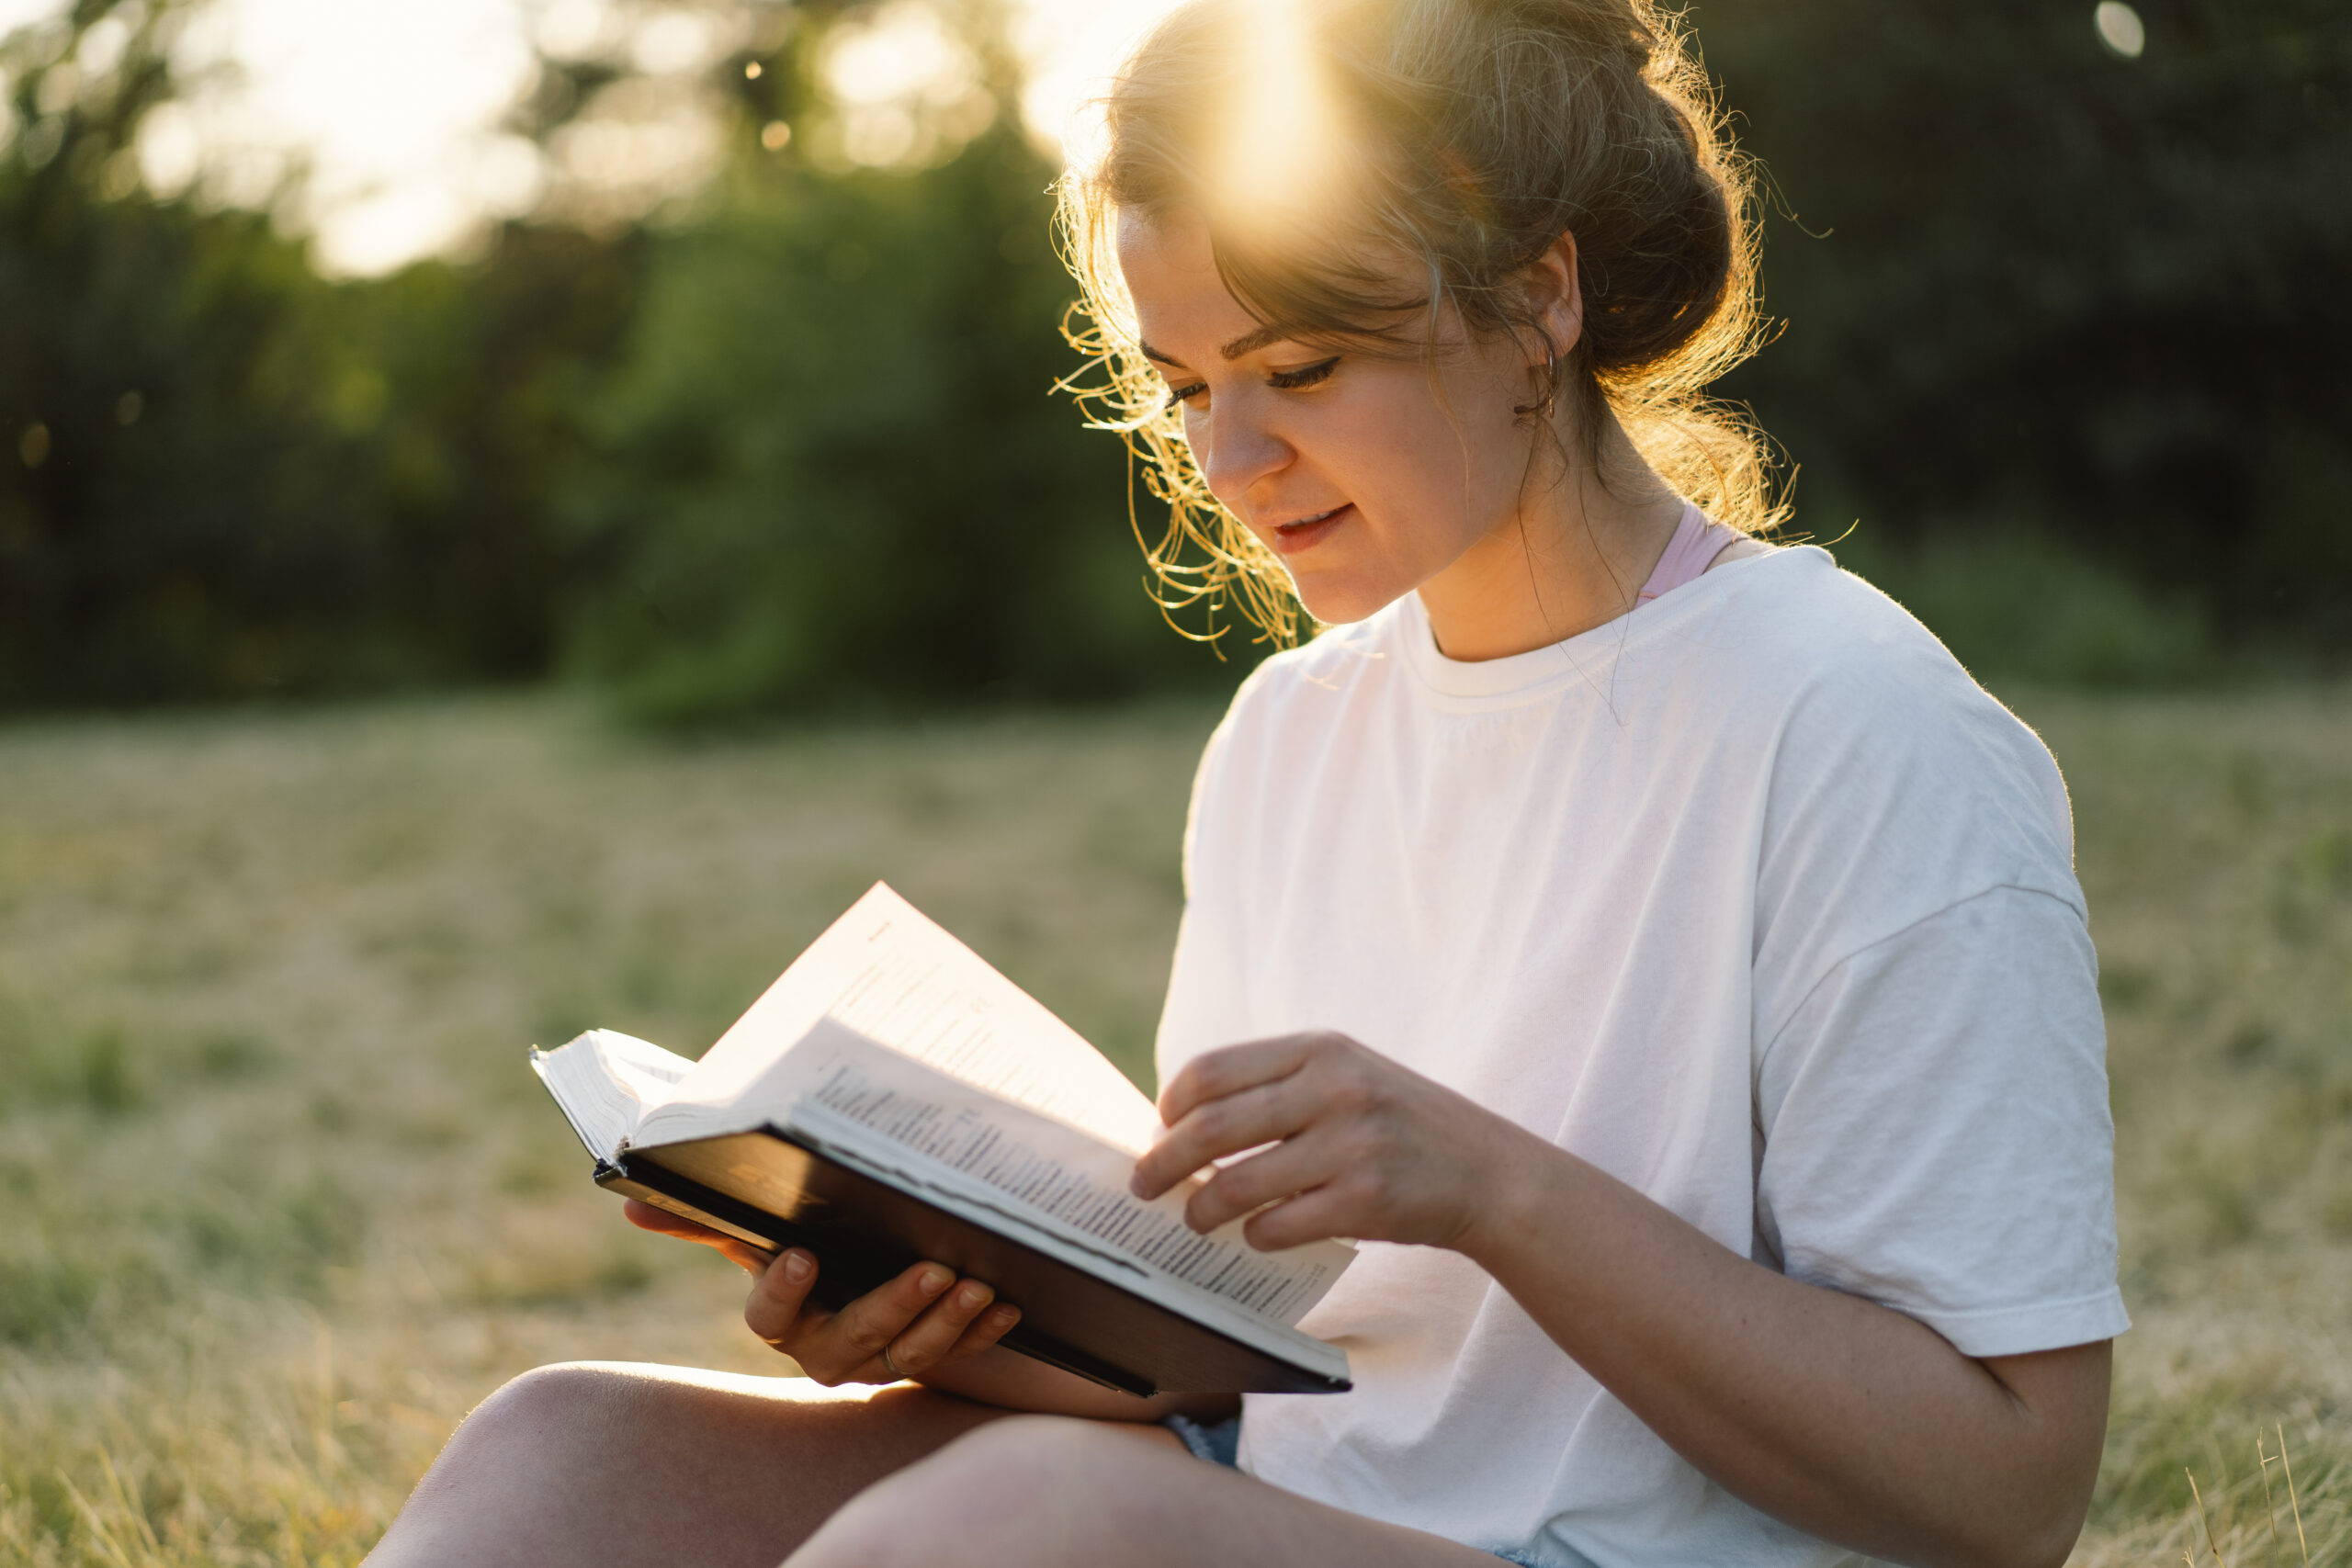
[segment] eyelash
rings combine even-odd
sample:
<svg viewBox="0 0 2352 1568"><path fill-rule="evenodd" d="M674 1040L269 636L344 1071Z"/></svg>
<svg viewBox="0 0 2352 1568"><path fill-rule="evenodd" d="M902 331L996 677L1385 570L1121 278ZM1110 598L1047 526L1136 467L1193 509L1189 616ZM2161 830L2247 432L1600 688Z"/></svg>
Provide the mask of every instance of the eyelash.
<svg viewBox="0 0 2352 1568"><path fill-rule="evenodd" d="M1341 356L1337 356L1291 371L1275 373L1268 378L1269 384L1279 389L1300 389L1324 382L1334 373ZM1206 382L1195 382L1185 386L1171 388L1168 394L1169 406L1180 405L1206 390Z"/></svg>

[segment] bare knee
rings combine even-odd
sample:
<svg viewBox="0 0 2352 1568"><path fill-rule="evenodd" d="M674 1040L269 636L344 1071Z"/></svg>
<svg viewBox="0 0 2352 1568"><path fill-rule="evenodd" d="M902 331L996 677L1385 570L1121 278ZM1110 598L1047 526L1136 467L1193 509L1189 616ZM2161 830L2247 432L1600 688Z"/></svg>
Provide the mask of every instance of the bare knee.
<svg viewBox="0 0 2352 1568"><path fill-rule="evenodd" d="M615 1440L626 1432L632 1406L644 1397L626 1371L612 1365L565 1363L537 1368L503 1384L462 1421L371 1558L376 1564L458 1559L444 1556L448 1531L469 1532L486 1515L526 1516L567 1488L593 1479L581 1472L627 1450Z"/></svg>
<svg viewBox="0 0 2352 1568"><path fill-rule="evenodd" d="M1054 1561L1056 1543L1075 1540L1083 1516L1100 1505L1106 1488L1117 1486L1154 1457L1136 1435L1104 1422L1053 1416L1021 1416L1000 1420L956 1439L927 1459L868 1488L841 1508L790 1560L790 1568L934 1568L946 1553L988 1559L989 1549L1019 1544L1025 1562Z"/></svg>
<svg viewBox="0 0 2352 1568"><path fill-rule="evenodd" d="M581 1449L594 1450L623 1426L635 1398L634 1380L616 1368L591 1363L561 1363L537 1368L503 1383L464 1419L424 1483L448 1484L503 1461L543 1464L552 1455Z"/></svg>
<svg viewBox="0 0 2352 1568"><path fill-rule="evenodd" d="M496 1428L536 1428L580 1419L592 1419L626 1400L630 1377L614 1367L594 1363L570 1362L541 1366L512 1379L496 1390L468 1417L467 1425Z"/></svg>
<svg viewBox="0 0 2352 1568"><path fill-rule="evenodd" d="M540 1368L501 1387L463 1423L380 1546L372 1568L483 1567L611 1560L678 1561L773 1568L833 1511L878 1479L918 1461L997 1413L917 1389L820 1389L811 1383L685 1369L610 1363L577 1363Z"/></svg>

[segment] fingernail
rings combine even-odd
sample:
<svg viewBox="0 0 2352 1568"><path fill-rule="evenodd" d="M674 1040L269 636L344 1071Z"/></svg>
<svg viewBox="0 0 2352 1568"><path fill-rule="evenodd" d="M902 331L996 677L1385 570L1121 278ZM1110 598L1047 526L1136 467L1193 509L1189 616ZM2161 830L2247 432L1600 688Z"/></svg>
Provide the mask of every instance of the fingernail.
<svg viewBox="0 0 2352 1568"><path fill-rule="evenodd" d="M795 1250L786 1252L784 1260L784 1274L788 1282L798 1284L806 1282L814 1272L815 1265L814 1258L805 1252Z"/></svg>
<svg viewBox="0 0 2352 1568"><path fill-rule="evenodd" d="M966 1284L958 1293L958 1304L967 1311L975 1311L984 1303L988 1295L988 1288L976 1282Z"/></svg>
<svg viewBox="0 0 2352 1568"><path fill-rule="evenodd" d="M995 1309L989 1315L991 1326L1008 1327L1018 1320L1021 1314L1019 1308L1009 1305L1003 1305Z"/></svg>
<svg viewBox="0 0 2352 1568"><path fill-rule="evenodd" d="M933 1267L925 1269L919 1278L918 1287L922 1293L927 1296L934 1296L944 1291L953 1282L954 1275L944 1268Z"/></svg>

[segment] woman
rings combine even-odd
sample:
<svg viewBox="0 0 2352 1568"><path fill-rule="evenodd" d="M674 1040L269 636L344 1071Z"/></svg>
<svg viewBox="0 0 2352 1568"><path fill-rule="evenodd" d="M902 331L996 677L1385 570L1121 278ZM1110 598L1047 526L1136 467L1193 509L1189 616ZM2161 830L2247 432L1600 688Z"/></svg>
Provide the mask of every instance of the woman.
<svg viewBox="0 0 2352 1568"><path fill-rule="evenodd" d="M1186 846L1188 904L1160 1036L1164 1135L1135 1173L1147 1195L1224 1160L1189 1210L1203 1229L1244 1213L1258 1246L1356 1236L1363 1256L1303 1325L1349 1348L1357 1387L1349 1395L1133 1401L993 1348L1015 1311L928 1265L837 1314L804 1310L815 1261L734 1253L758 1274L746 1320L822 1386L615 1366L544 1369L500 1390L459 1431L373 1560L382 1564L636 1560L684 1563L1645 1564L1829 1562L1850 1551L1928 1564L2060 1564L2083 1522L2103 1433L2117 1290L2101 1026L2063 787L2047 753L1900 610L1810 548L1770 549L1754 434L1699 396L1755 340L1747 190L1681 39L1644 0L1201 0L1160 27L1113 90L1103 156L1065 186L1065 218L1119 425L1151 457L1174 531L1156 558L1182 589L1333 627L1253 674L1203 759Z"/></svg>

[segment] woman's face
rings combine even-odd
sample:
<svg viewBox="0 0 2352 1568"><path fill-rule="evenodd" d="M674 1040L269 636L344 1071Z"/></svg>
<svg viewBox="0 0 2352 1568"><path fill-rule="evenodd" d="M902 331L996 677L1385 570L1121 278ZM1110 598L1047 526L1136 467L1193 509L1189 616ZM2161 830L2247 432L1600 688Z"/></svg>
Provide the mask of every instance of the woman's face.
<svg viewBox="0 0 2352 1568"><path fill-rule="evenodd" d="M1119 261L1136 307L1145 350L1182 404L1187 438L1212 493L1284 563L1308 612L1328 624L1357 621L1437 578L1487 543L1512 537L1531 453L1530 434L1513 410L1536 395L1524 353L1511 342L1467 343L1456 323L1445 324L1436 374L1421 356L1381 360L1272 337L1229 294L1217 276L1204 227L1182 217L1151 220L1128 212L1118 228Z"/></svg>

